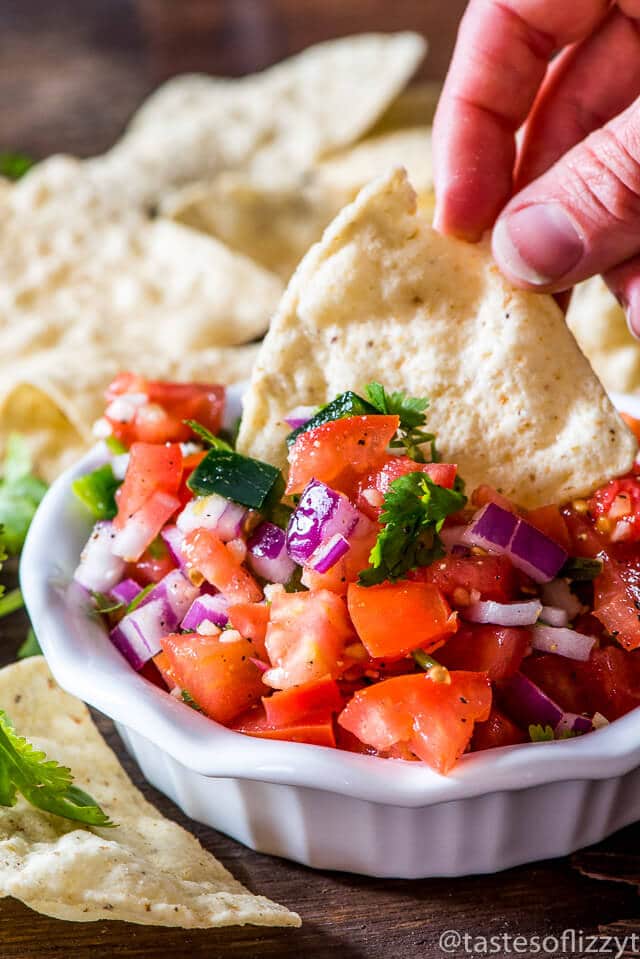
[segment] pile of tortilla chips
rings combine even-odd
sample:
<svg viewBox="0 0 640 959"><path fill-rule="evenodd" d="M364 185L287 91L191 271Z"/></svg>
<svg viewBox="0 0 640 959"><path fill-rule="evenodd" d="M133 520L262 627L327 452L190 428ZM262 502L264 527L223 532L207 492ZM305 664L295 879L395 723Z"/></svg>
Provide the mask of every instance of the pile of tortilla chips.
<svg viewBox="0 0 640 959"><path fill-rule="evenodd" d="M429 128L436 98L433 89L402 92L425 52L424 39L412 33L361 35L320 44L264 72L237 80L190 75L171 79L142 105L121 140L106 155L83 161L60 155L41 162L15 185L0 184L0 448L10 430L19 429L29 441L40 472L50 479L92 442L91 426L101 411L103 390L115 373L126 368L150 377L230 383L248 379L260 338L298 261L344 204L350 202L365 183L393 163L404 163L411 171L429 209L432 191Z"/></svg>
<svg viewBox="0 0 640 959"><path fill-rule="evenodd" d="M252 895L189 833L160 814L134 786L92 722L87 706L57 687L42 656L0 669L0 708L8 713L17 731L54 759L71 768L77 786L90 792L116 824L115 828L89 828L32 807L20 795L15 807L0 806L0 896L13 896L41 913L63 919L81 921L117 919L135 923L196 928L249 924L269 926L300 926L298 915L262 896Z"/></svg>

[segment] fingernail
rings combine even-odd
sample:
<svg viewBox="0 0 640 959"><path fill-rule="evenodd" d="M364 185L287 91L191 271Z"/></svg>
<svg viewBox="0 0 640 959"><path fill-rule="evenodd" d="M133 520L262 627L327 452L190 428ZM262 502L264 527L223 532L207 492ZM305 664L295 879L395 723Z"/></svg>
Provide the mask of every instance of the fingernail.
<svg viewBox="0 0 640 959"><path fill-rule="evenodd" d="M531 205L499 219L493 231L493 251L498 264L516 279L531 285L546 286L560 279L571 271L582 258L584 250L583 243L574 225L560 205L552 202Z"/></svg>

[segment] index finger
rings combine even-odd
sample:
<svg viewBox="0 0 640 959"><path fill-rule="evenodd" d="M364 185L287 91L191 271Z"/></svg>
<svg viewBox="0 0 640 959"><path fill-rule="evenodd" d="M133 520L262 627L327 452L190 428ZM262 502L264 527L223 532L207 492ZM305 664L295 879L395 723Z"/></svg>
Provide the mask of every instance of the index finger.
<svg viewBox="0 0 640 959"><path fill-rule="evenodd" d="M529 113L553 52L590 34L610 8L609 0L575 0L570 5L553 0L471 0L462 21L453 57L434 123L434 158L437 203L434 224L441 231L476 240L491 226L512 192L512 181L516 152L515 133Z"/></svg>

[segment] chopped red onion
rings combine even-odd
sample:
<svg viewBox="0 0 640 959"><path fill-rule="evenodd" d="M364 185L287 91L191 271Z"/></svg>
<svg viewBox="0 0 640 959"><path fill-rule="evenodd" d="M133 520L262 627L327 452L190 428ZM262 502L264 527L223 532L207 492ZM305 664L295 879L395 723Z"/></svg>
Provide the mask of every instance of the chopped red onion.
<svg viewBox="0 0 640 959"><path fill-rule="evenodd" d="M198 588L191 583L178 569L171 571L157 583L140 604L142 606L160 599L166 604L166 619L170 630L176 628L199 593Z"/></svg>
<svg viewBox="0 0 640 959"><path fill-rule="evenodd" d="M172 631L175 627L170 625L167 616L167 605L163 599L159 598L154 601L142 604L124 617L110 633L111 640L134 668L138 671L149 660L161 650L161 639Z"/></svg>
<svg viewBox="0 0 640 959"><path fill-rule="evenodd" d="M298 429L307 424L314 414L317 407L300 405L291 410L284 419L285 423L293 430Z"/></svg>
<svg viewBox="0 0 640 959"><path fill-rule="evenodd" d="M247 542L248 552L248 563L256 574L269 582L285 584L290 580L296 565L286 552L286 535L284 530L271 522L263 522L256 528Z"/></svg>
<svg viewBox="0 0 640 959"><path fill-rule="evenodd" d="M319 573L325 573L335 565L350 549L350 543L342 534L335 534L325 543L320 546L312 555L309 559L307 564L315 571Z"/></svg>
<svg viewBox="0 0 640 959"><path fill-rule="evenodd" d="M459 610L462 617L472 622L492 624L511 627L533 625L537 620L543 607L539 600L530 600L525 602L503 603L492 601L479 601Z"/></svg>
<svg viewBox="0 0 640 959"><path fill-rule="evenodd" d="M557 574L566 560L568 555L564 549L525 520L495 503L489 503L478 512L460 540L467 545L475 545L493 552L505 553L514 565L535 580L542 583L552 580Z"/></svg>
<svg viewBox="0 0 640 959"><path fill-rule="evenodd" d="M570 732L580 734L591 732L594 729L592 720L588 717L570 712L565 712L556 726L554 731L556 738L562 738L562 733Z"/></svg>
<svg viewBox="0 0 640 959"><path fill-rule="evenodd" d="M312 479L304 489L297 507L290 519L286 535L287 554L297 563L304 565L319 547L338 533L347 538L354 529L360 517L360 513L343 494L333 490L322 482Z"/></svg>
<svg viewBox="0 0 640 959"><path fill-rule="evenodd" d="M587 609L581 603L578 598L572 591L568 583L565 579L555 579L550 582L542 585L541 590L543 602L546 605L563 609L567 612L568 617L570 622Z"/></svg>
<svg viewBox="0 0 640 959"><path fill-rule="evenodd" d="M558 607L548 606L543 606L540 616L541 622L553 627L567 627L569 623L569 617L566 610Z"/></svg>
<svg viewBox="0 0 640 959"><path fill-rule="evenodd" d="M563 717L563 710L534 683L526 676L519 672L501 684L500 691L501 700L506 712L520 725L525 729L530 724L550 725L554 729Z"/></svg>
<svg viewBox="0 0 640 959"><path fill-rule="evenodd" d="M109 595L119 602L128 606L132 601L142 590L141 586L131 578L127 578L119 583L110 590Z"/></svg>
<svg viewBox="0 0 640 959"><path fill-rule="evenodd" d="M206 496L198 497L188 502L176 520L177 527L184 535L199 528L211 529L221 540L225 542L241 536L243 524L247 512L244 507L215 493Z"/></svg>
<svg viewBox="0 0 640 959"><path fill-rule="evenodd" d="M167 525L162 530L160 534L167 547L169 553L176 564L184 571L187 565L186 557L183 555L182 548L184 538L183 534L176 525Z"/></svg>
<svg viewBox="0 0 640 959"><path fill-rule="evenodd" d="M125 563L121 557L115 555L113 549L117 534L110 521L101 521L96 523L89 538L82 551L79 564L74 573L74 579L88 590L100 592L108 592L121 580L125 570Z"/></svg>
<svg viewBox="0 0 640 959"><path fill-rule="evenodd" d="M221 629L228 624L228 600L220 593L214 594L204 594L194 599L182 621L181 628L190 631L195 631L205 621L209 621Z"/></svg>
<svg viewBox="0 0 640 959"><path fill-rule="evenodd" d="M567 658L579 661L587 661L590 655L596 639L567 628L560 628L549 626L536 626L532 634L532 645L534 649L563 656Z"/></svg>

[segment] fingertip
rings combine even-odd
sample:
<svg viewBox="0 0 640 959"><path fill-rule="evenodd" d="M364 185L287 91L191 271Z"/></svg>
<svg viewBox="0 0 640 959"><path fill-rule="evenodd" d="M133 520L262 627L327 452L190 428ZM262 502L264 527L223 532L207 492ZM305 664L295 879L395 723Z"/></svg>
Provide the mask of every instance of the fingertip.
<svg viewBox="0 0 640 959"><path fill-rule="evenodd" d="M636 340L640 340L640 256L637 256L607 272L604 276L604 280L622 308L624 312L629 331Z"/></svg>

